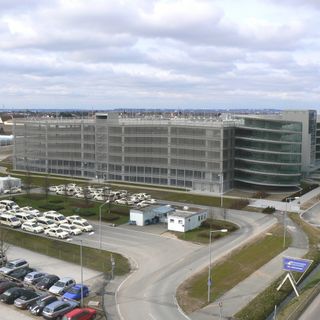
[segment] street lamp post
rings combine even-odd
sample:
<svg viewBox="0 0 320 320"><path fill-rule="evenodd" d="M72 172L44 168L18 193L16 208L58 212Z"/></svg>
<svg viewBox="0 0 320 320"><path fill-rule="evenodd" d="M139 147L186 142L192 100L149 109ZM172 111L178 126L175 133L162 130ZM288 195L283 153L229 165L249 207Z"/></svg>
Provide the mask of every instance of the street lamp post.
<svg viewBox="0 0 320 320"><path fill-rule="evenodd" d="M208 303L210 302L211 294L211 287L212 283L211 278L211 253L212 233L215 233L220 232L225 233L229 231L226 229L222 229L220 230L210 230L209 237L209 259L208 276L208 284L207 282L208 288Z"/></svg>
<svg viewBox="0 0 320 320"><path fill-rule="evenodd" d="M223 181L224 183L223 178L223 173L222 173L217 176L219 176L220 188L220 205L222 209L223 206Z"/></svg>
<svg viewBox="0 0 320 320"><path fill-rule="evenodd" d="M101 251L102 247L102 220L101 215L102 211L102 207L108 203L109 203L109 200L108 200L102 204L99 208L99 247Z"/></svg>
<svg viewBox="0 0 320 320"><path fill-rule="evenodd" d="M288 211L288 200L297 200L300 198L298 197L289 197L287 198L286 199L286 209L283 216L284 233L283 236L283 248L285 248L286 244L286 218Z"/></svg>

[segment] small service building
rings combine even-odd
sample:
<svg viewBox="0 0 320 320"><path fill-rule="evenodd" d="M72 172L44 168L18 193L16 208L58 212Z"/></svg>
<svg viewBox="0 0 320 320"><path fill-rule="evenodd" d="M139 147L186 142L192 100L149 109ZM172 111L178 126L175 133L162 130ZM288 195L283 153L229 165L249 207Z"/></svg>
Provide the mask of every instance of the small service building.
<svg viewBox="0 0 320 320"><path fill-rule="evenodd" d="M206 220L208 215L207 211L203 210L198 210L195 208L188 209L190 208L185 208L182 210L176 210L168 215L168 230L171 231L184 232L197 228L201 225L202 222Z"/></svg>
<svg viewBox="0 0 320 320"><path fill-rule="evenodd" d="M169 205L161 205L155 206L156 205L151 205L140 209L136 208L131 209L130 212L130 221L134 221L136 225L141 226L147 225L159 222L166 222L168 214L175 210Z"/></svg>
<svg viewBox="0 0 320 320"><path fill-rule="evenodd" d="M10 190L8 189L13 188L15 187L20 188L21 186L21 179L13 177L8 176L6 177L0 177L0 193L1 193L5 190Z"/></svg>

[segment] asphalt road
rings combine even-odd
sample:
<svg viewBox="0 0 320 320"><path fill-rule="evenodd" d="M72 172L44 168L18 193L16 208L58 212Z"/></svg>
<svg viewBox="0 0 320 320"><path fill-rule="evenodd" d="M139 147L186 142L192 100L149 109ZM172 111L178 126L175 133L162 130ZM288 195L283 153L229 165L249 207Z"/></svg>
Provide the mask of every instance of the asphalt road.
<svg viewBox="0 0 320 320"><path fill-rule="evenodd" d="M196 272L208 266L209 255L208 247L144 232L136 231L120 227L115 228L104 224L102 228L102 248L118 252L130 258L134 265L135 272L131 273L119 287L116 296L118 313L121 320L134 320L138 319L151 320L184 320L189 318L180 311L176 303L175 296L177 288L184 280ZM277 221L273 217L252 212L228 211L228 219L238 224L241 228L236 232L224 238L214 242L212 246L212 263L250 239L268 228ZM99 235L97 231L93 236L85 237L84 245L99 246Z"/></svg>

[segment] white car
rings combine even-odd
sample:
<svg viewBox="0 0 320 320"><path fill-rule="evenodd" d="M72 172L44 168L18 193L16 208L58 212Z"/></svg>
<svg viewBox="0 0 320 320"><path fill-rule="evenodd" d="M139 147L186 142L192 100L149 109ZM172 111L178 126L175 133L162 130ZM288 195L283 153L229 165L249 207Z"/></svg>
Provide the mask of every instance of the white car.
<svg viewBox="0 0 320 320"><path fill-rule="evenodd" d="M59 227L60 228L67 232L71 235L78 235L82 234L82 230L80 229L76 226L68 223L69 224L60 224Z"/></svg>
<svg viewBox="0 0 320 320"><path fill-rule="evenodd" d="M149 204L153 204L157 203L157 200L156 200L152 198L148 199L144 201Z"/></svg>
<svg viewBox="0 0 320 320"><path fill-rule="evenodd" d="M127 205L128 204L127 200L123 199L119 199L115 200L115 203L118 204Z"/></svg>
<svg viewBox="0 0 320 320"><path fill-rule="evenodd" d="M69 237L69 233L65 231L60 228L49 228L44 231L44 234L49 236L54 237L61 239L65 239Z"/></svg>
<svg viewBox="0 0 320 320"><path fill-rule="evenodd" d="M59 189L58 186L51 186L47 189L50 190L48 191L55 192Z"/></svg>
<svg viewBox="0 0 320 320"><path fill-rule="evenodd" d="M23 207L19 209L30 214L36 217L39 217L43 214L39 211L40 210L34 209L31 207L26 206L28 207Z"/></svg>
<svg viewBox="0 0 320 320"><path fill-rule="evenodd" d="M89 224L89 223L85 221L80 221L76 220L72 222L72 224L79 228L81 231L85 232L89 232L93 231L93 226Z"/></svg>
<svg viewBox="0 0 320 320"><path fill-rule="evenodd" d="M87 220L78 215L70 215L72 216L67 216L66 219L67 219L69 223L73 223L73 221L76 221L87 222Z"/></svg>
<svg viewBox="0 0 320 320"><path fill-rule="evenodd" d="M61 189L58 189L56 192L57 195L66 195L66 191Z"/></svg>
<svg viewBox="0 0 320 320"><path fill-rule="evenodd" d="M11 193L21 193L22 192L21 188L16 187L12 187L14 188L11 188Z"/></svg>
<svg viewBox="0 0 320 320"><path fill-rule="evenodd" d="M82 193L76 193L74 196L77 198L84 199L84 194Z"/></svg>
<svg viewBox="0 0 320 320"><path fill-rule="evenodd" d="M104 201L106 197L104 195L98 194L99 195L95 195L94 198L95 200L100 201Z"/></svg>
<svg viewBox="0 0 320 320"><path fill-rule="evenodd" d="M22 224L21 228L22 230L36 233L40 233L44 232L44 228L36 223L34 222L26 222Z"/></svg>

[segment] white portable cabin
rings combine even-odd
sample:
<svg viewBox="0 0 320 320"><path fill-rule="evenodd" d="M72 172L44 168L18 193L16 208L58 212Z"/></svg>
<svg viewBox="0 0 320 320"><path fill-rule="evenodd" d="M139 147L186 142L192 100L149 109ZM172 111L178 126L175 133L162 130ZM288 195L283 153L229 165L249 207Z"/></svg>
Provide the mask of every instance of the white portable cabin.
<svg viewBox="0 0 320 320"><path fill-rule="evenodd" d="M143 226L147 224L153 223L153 222L155 218L159 219L159 222L166 222L167 218L167 215L175 209L170 206L171 205L159 205L157 206L151 205L144 208L139 209L137 208L130 209L130 221L135 221L136 225L141 226ZM150 223L145 223L148 222Z"/></svg>
<svg viewBox="0 0 320 320"><path fill-rule="evenodd" d="M206 220L208 215L207 211L202 210L200 211L192 211L188 209L184 210L176 210L168 215L168 230L172 231L185 232L196 228L200 226L202 222Z"/></svg>
<svg viewBox="0 0 320 320"><path fill-rule="evenodd" d="M0 177L0 193L1 193L5 190L16 187L19 188L21 187L21 179L13 177L8 176L6 177Z"/></svg>

